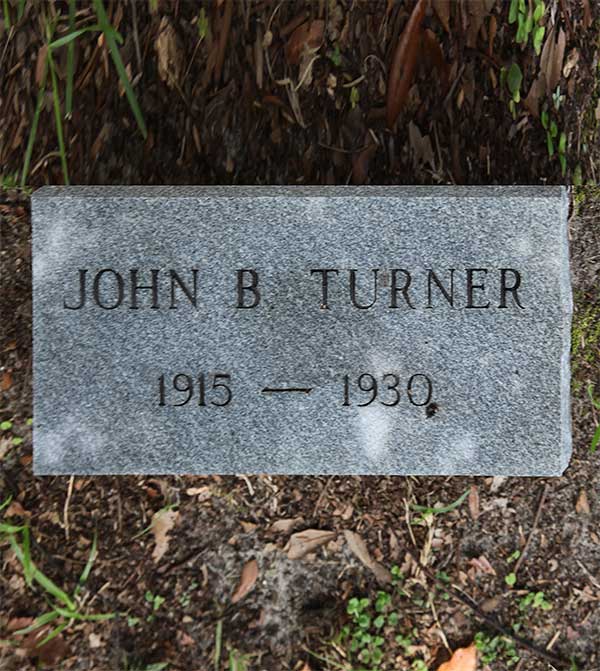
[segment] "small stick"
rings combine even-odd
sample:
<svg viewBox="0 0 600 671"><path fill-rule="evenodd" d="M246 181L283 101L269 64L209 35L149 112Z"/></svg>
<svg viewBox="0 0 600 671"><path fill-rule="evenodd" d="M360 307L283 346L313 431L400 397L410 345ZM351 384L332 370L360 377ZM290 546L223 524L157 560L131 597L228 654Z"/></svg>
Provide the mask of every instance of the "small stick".
<svg viewBox="0 0 600 671"><path fill-rule="evenodd" d="M70 476L67 492L67 496L65 501L63 514L64 520L64 527L66 539L68 542L69 538L69 525L68 512L74 484L74 476Z"/></svg>
<svg viewBox="0 0 600 671"><path fill-rule="evenodd" d="M536 513L534 517L533 524L523 549L515 565L514 572L516 575L520 569L530 545L533 536L537 528L541 514L549 488L549 484L546 483L542 492Z"/></svg>

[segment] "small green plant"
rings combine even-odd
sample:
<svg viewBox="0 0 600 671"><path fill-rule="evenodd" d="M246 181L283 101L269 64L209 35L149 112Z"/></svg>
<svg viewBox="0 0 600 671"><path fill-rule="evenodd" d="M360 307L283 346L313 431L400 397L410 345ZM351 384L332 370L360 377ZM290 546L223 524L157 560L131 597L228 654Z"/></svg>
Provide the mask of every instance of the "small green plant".
<svg viewBox="0 0 600 671"><path fill-rule="evenodd" d="M17 526L0 521L0 538L6 538L23 569L26 584L31 587L36 583L46 594L51 610L36 618L30 626L16 631L15 635L25 635L48 626L52 623L52 627L47 635L37 643L37 647L43 646L76 622L106 621L115 617L117 613L93 614L83 613L83 604L79 597L88 579L97 555L97 537L94 536L88 559L74 591L69 595L39 569L33 561L31 555L30 531L28 526L24 525ZM7 507L11 501L11 496L0 505L0 511Z"/></svg>
<svg viewBox="0 0 600 671"><path fill-rule="evenodd" d="M13 434L13 425L11 421L7 420L0 423L0 431L5 432L11 432L11 442L13 446L17 446L23 443L23 438L19 436Z"/></svg>
<svg viewBox="0 0 600 671"><path fill-rule="evenodd" d="M544 611L548 611L552 609L551 603L547 600L543 591L536 592L530 592L527 594L519 601L518 606L521 611L526 611L531 608L536 609L540 609Z"/></svg>
<svg viewBox="0 0 600 671"><path fill-rule="evenodd" d="M545 28L542 23L546 8L543 0L511 0L509 11L509 24L517 23L517 27L516 42L522 46L526 46L531 36L536 55L540 54L545 33Z"/></svg>
<svg viewBox="0 0 600 671"><path fill-rule="evenodd" d="M411 671L428 671L428 667L426 663L421 659L417 659L412 662L411 669Z"/></svg>
<svg viewBox="0 0 600 671"><path fill-rule="evenodd" d="M147 622L152 622L155 618L155 614L165 602L166 598L158 594L153 594L150 590L146 590L144 597L146 602L150 604L152 609L152 613L146 618Z"/></svg>
<svg viewBox="0 0 600 671"><path fill-rule="evenodd" d="M333 49L327 51L327 56L335 66L339 67L342 62L341 54L338 42L336 42Z"/></svg>
<svg viewBox="0 0 600 671"><path fill-rule="evenodd" d="M498 635L492 636L484 632L479 632L474 636L474 641L477 648L482 665L488 665L495 661L502 662L505 667L509 668L515 665L520 659L513 641L507 637Z"/></svg>
<svg viewBox="0 0 600 671"><path fill-rule="evenodd" d="M229 656L228 661L229 667L229 671L248 671L250 662L250 655L243 654L236 649L232 647L229 651Z"/></svg>
<svg viewBox="0 0 600 671"><path fill-rule="evenodd" d="M509 102L509 109L514 119L516 116L516 105L521 101L521 87L523 79L522 71L519 65L515 62L513 62L508 70L504 67L501 72L501 81L505 80L512 99Z"/></svg>
<svg viewBox="0 0 600 671"><path fill-rule="evenodd" d="M516 583L516 574L513 572L511 572L505 576L505 582L509 587L513 587Z"/></svg>
<svg viewBox="0 0 600 671"><path fill-rule="evenodd" d="M592 454L596 452L600 441L600 423L596 428L589 449ZM589 384L587 388L588 395L593 406L596 410L600 410L600 399L594 398L594 388L593 384Z"/></svg>
<svg viewBox="0 0 600 671"><path fill-rule="evenodd" d="M358 89L356 86L352 86L350 92L350 98L351 108L353 109L358 105L360 98L360 94Z"/></svg>
<svg viewBox="0 0 600 671"><path fill-rule="evenodd" d="M546 139L548 155L551 159L557 153L561 168L562 175L566 175L567 161L566 155L567 149L567 138L564 132L559 132L557 123L550 116L547 106L545 106L541 113L540 118L543 127L546 132Z"/></svg>

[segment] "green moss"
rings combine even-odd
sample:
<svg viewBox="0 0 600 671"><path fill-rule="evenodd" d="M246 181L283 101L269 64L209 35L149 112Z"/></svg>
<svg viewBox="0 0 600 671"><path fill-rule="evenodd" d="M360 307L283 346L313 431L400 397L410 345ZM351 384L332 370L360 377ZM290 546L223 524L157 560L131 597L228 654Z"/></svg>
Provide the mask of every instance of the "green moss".
<svg viewBox="0 0 600 671"><path fill-rule="evenodd" d="M600 186L593 184L588 184L584 185L573 187L573 197L574 215L580 215L585 207L589 202L593 202L597 203L600 202Z"/></svg>
<svg viewBox="0 0 600 671"><path fill-rule="evenodd" d="M572 329L572 371L574 376L581 366L587 367L594 364L595 360L600 363L600 305L595 303L584 305L581 296L576 296L576 302L580 308L574 313ZM574 380L574 388L576 384ZM577 384L580 386L581 382Z"/></svg>

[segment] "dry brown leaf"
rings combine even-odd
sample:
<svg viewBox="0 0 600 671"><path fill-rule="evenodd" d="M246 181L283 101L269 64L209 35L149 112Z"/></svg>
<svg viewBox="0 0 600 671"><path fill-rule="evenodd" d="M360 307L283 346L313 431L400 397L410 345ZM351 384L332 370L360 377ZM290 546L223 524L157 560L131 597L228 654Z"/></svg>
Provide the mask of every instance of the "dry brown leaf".
<svg viewBox="0 0 600 671"><path fill-rule="evenodd" d="M68 647L63 637L59 634L46 643L40 646L39 643L43 641L51 631L52 627L47 625L30 633L22 642L20 646L25 649L31 658L37 658L42 665L54 668L68 653Z"/></svg>
<svg viewBox="0 0 600 671"><path fill-rule="evenodd" d="M582 489L578 497L576 504L576 513L581 514L589 515L591 513L588 499L587 494L585 489Z"/></svg>
<svg viewBox="0 0 600 671"><path fill-rule="evenodd" d="M466 648L460 648L455 651L449 661L442 664L438 669L438 671L477 671L477 650L475 644L472 644Z"/></svg>
<svg viewBox="0 0 600 671"><path fill-rule="evenodd" d="M3 372L2 377L0 381L0 391L7 391L12 385L12 373L7 370Z"/></svg>
<svg viewBox="0 0 600 671"><path fill-rule="evenodd" d="M303 517L298 517L294 518L283 518L275 521L269 526L268 531L275 533L291 533L291 531L303 521Z"/></svg>
<svg viewBox="0 0 600 671"><path fill-rule="evenodd" d="M306 52L316 52L320 47L323 41L325 22L322 20L315 20L311 22L306 22L297 27L291 35L285 47L285 54L287 62L291 65L298 65Z"/></svg>
<svg viewBox="0 0 600 671"><path fill-rule="evenodd" d="M251 591L255 584L258 576L258 564L256 560L252 559L245 564L243 568L238 586L231 598L231 602L234 604L242 599Z"/></svg>
<svg viewBox="0 0 600 671"><path fill-rule="evenodd" d="M315 550L322 545L334 539L337 532L315 529L309 529L293 534L290 538L285 548L288 558L293 560L302 558L307 554Z"/></svg>
<svg viewBox="0 0 600 671"><path fill-rule="evenodd" d="M155 547L151 556L155 562L159 562L166 552L168 548L169 540L169 533L173 528L179 516L179 512L172 510L160 510L153 515L151 529L155 539Z"/></svg>
<svg viewBox="0 0 600 671"><path fill-rule="evenodd" d="M435 12L446 32L450 33L450 27L449 25L451 0L433 0L432 4Z"/></svg>
<svg viewBox="0 0 600 671"><path fill-rule="evenodd" d="M427 5L427 0L418 0L397 44L392 61L388 78L386 104L386 120L389 128L393 127L400 112L406 103L408 93L414 77L418 49L421 41L422 29L422 24Z"/></svg>
<svg viewBox="0 0 600 671"><path fill-rule="evenodd" d="M559 31L557 39L556 36L556 30L554 26L546 38L542 51L540 61L540 73L544 79L546 87L546 93L553 92L560 80L563 64L566 42L566 35L562 27Z"/></svg>
<svg viewBox="0 0 600 671"><path fill-rule="evenodd" d="M155 43L155 49L157 53L158 68L158 72L161 79L166 82L169 87L173 88L179 86L183 69L183 52L179 44L176 32L169 20L167 16L163 16L160 24L158 36Z"/></svg>
<svg viewBox="0 0 600 671"><path fill-rule="evenodd" d="M380 583L386 584L391 582L392 578L391 573L382 565L371 557L364 541L358 534L350 530L344 530L344 535L350 549L357 558L368 568L373 572Z"/></svg>
<svg viewBox="0 0 600 671"><path fill-rule="evenodd" d="M466 41L468 47L472 48L476 48L477 38L480 30L486 17L490 14L495 4L496 0L470 0L466 4L468 16L467 36Z"/></svg>

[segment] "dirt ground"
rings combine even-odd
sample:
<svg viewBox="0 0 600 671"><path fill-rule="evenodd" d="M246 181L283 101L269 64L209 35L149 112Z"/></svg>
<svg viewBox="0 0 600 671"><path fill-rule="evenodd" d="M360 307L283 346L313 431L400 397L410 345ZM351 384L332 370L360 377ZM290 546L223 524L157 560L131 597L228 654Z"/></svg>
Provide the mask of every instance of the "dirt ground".
<svg viewBox="0 0 600 671"><path fill-rule="evenodd" d="M575 310L573 332L573 458L564 476L555 479L229 476L225 477L33 477L31 467L31 301L29 201L17 188L32 125L48 18L57 20L56 36L67 33L67 3L26 2L19 20L17 0L7 2L13 24L0 23L0 175L4 189L0 205L0 421L12 424L0 431L0 502L13 496L0 521L31 526L31 556L40 570L71 595L97 536L98 556L77 600L84 614L112 614L110 621L74 621L47 646L14 632L49 610L48 592L28 582L8 540L0 535L0 669L54 668L98 671L340 669L363 669L340 635L353 618L347 609L353 598L389 593L399 623L383 628L385 659L363 668L433 670L457 647L470 644L478 633L502 638L492 671L509 668L509 645L517 646L519 670L600 668L600 455L589 450L599 416L586 391L591 383L600 397L600 195L594 187L574 192L571 223ZM141 135L105 45L96 33L82 35L75 45L73 113L62 122L70 182L83 184L270 183L552 183L595 180L598 161L598 12L594 2L546 1L547 57L515 42L515 26L508 24L508 3L480 0L453 3L449 18L429 8L423 20L439 47L419 59L405 96L397 86L391 104L403 106L391 129L387 121L391 66L408 26L415 2L316 2L105 2L109 18L125 39L120 49L149 131ZM26 186L64 183L50 84L45 93ZM553 87L530 99L512 114L501 69L520 63L524 99L539 78ZM566 170L563 176L557 150L550 157L540 115L544 104L566 140ZM62 107L67 74L67 48L54 54ZM77 27L90 26L94 18L89 3L78 3ZM454 503L467 491L464 501L448 512L424 513L415 507ZM315 545L298 551L298 532L317 530ZM307 24L318 33L303 37L297 31Z"/></svg>

